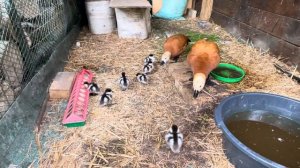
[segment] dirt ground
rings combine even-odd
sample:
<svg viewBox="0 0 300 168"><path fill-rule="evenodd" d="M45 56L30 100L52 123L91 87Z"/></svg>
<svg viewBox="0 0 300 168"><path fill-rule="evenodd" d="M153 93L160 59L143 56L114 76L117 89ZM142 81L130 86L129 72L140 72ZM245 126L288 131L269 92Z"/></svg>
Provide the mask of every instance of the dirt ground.
<svg viewBox="0 0 300 168"><path fill-rule="evenodd" d="M152 33L149 39L144 40L130 39L119 39L116 33L105 35L93 35L86 30L82 31L77 41L81 43L80 47L74 46L70 53L69 60L64 71L79 71L84 65L95 73L95 81L101 86L101 93L106 88L110 88L114 91L113 98L114 105L110 107L99 107L99 97L91 97L89 105L89 114L85 126L76 128L67 128L61 125L61 120L65 107L66 101L54 102L49 102L47 112L42 126L41 135L47 141L42 144L41 155L39 162L40 167L71 167L179 167L220 167L224 168L232 166L225 156L222 146L222 133L215 125L213 111L224 96L238 92L246 92L259 91L279 94L300 100L300 85L288 77L278 73L272 63L280 63L277 58L272 57L267 53L254 49L250 43L240 41L224 31L221 27L215 25L209 30L200 30L197 26L196 21L167 21L155 19L152 23ZM143 66L143 59L149 54L153 52L159 59L162 53L162 45L165 38L165 31L184 33L191 30L204 33L218 35L220 39L219 46L221 50L222 62L234 63L245 69L247 74L242 82L235 84L221 84L215 87L227 88L224 92L218 91L213 92L218 99L214 101L207 96L200 96L199 101L205 102L200 106L191 106L182 97L174 85L174 80L166 69L157 65L157 71L151 75L149 85L143 86L134 80L136 73L141 71ZM184 136L184 145L180 154L174 154L167 147L164 140L164 135L173 123L178 125ZM131 84L129 90L121 91L117 83L118 79L123 71L129 76ZM185 61L185 53L180 61Z"/></svg>

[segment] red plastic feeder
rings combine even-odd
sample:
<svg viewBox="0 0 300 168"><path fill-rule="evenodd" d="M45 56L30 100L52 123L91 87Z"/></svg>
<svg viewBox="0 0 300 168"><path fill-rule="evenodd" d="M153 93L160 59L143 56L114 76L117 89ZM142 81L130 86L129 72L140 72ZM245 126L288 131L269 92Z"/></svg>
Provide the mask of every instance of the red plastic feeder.
<svg viewBox="0 0 300 168"><path fill-rule="evenodd" d="M87 119L87 114L89 98L89 90L84 86L84 82L91 82L93 77L93 75L91 71L84 69L82 69L82 71L76 75L76 77L70 97L68 103L67 107L64 113L63 121L62 122L65 126L70 127L76 127L85 125L86 117Z"/></svg>

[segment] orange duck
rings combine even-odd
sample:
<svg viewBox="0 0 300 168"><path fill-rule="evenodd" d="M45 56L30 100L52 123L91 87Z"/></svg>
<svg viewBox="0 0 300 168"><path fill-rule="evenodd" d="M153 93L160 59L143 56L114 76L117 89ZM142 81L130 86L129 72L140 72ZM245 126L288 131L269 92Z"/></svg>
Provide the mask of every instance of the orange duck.
<svg viewBox="0 0 300 168"><path fill-rule="evenodd" d="M163 65L167 63L170 59L175 60L176 63L179 57L181 53L182 54L186 48L186 47L190 41L187 36L186 36L182 34L175 34L177 35L173 35L167 38L164 44L164 52L161 59L161 65Z"/></svg>
<svg viewBox="0 0 300 168"><path fill-rule="evenodd" d="M191 68L191 69L193 73L193 85L194 93L193 97L196 98L200 92L204 87L206 82L206 80L211 71L217 67L220 62L220 58L218 45L214 42L212 42L204 40L198 40L192 47L187 57L187 62Z"/></svg>

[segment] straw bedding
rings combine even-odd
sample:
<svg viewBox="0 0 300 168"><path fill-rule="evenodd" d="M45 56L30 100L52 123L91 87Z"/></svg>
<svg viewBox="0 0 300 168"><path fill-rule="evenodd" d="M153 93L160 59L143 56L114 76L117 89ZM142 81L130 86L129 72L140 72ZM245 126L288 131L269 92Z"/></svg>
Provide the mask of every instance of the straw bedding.
<svg viewBox="0 0 300 168"><path fill-rule="evenodd" d="M157 66L156 72L150 75L150 85L141 85L134 80L136 73L142 70L143 60L148 54L152 53L159 57L162 53L162 44L165 38L165 32L169 30L182 33L191 30L218 35L221 40L219 44L221 51L222 62L234 63L244 68L247 72L245 79L238 84L222 85L227 87L229 92L240 91L260 91L276 93L300 99L300 86L289 78L277 73L273 66L274 62L279 63L278 59L272 57L268 54L255 49L250 45L241 43L215 24L209 31L203 31L198 29L195 21L173 21L153 20L153 31L151 36L148 40L126 39L119 39L116 33L105 35L92 35L87 30L83 30L78 39L81 45L72 49L69 58L65 71L76 71L85 66L96 74L95 81L101 86L101 93L106 88L110 88L114 91L113 98L114 105L110 107L99 107L99 97L91 97L89 105L89 115L85 126L77 128L66 128L61 125L61 119L63 110L58 103L50 103L57 112L46 114L46 120L43 125L41 134L45 134L50 130L59 133L59 137L49 138L43 145L44 152L39 161L40 167L130 167L233 167L224 154L220 129L216 128L213 118L213 111L219 101L207 101L201 106L191 106L183 99L174 85L174 81L165 68ZM178 125L184 136L184 146L180 154L174 154L167 147L164 141L164 136L166 132L173 123ZM123 70L130 79L130 88L126 91L120 91L117 81Z"/></svg>

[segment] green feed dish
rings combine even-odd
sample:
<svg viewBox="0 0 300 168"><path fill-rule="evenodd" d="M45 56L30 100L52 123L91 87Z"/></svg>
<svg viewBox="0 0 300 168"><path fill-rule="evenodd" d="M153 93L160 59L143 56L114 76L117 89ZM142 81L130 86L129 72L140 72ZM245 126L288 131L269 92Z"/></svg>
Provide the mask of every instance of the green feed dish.
<svg viewBox="0 0 300 168"><path fill-rule="evenodd" d="M219 81L227 83L234 83L239 82L243 79L245 75L245 71L241 68L237 66L230 64L224 63L220 63L217 67L216 69L215 69L210 73L212 77Z"/></svg>
<svg viewBox="0 0 300 168"><path fill-rule="evenodd" d="M75 123L71 123L65 124L63 125L69 128L72 127L80 127L85 125L85 122L79 122Z"/></svg>

